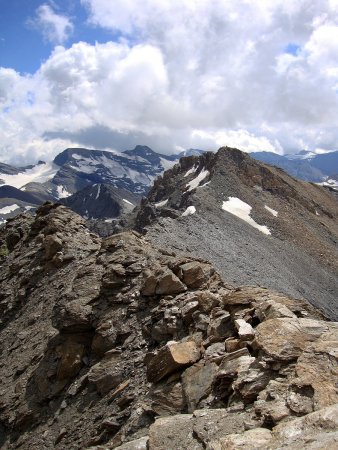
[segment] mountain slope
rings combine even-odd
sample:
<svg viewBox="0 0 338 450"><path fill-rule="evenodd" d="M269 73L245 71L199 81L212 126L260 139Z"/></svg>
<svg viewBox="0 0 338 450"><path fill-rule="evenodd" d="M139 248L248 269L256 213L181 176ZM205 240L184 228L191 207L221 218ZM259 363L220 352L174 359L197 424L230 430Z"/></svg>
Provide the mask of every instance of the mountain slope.
<svg viewBox="0 0 338 450"><path fill-rule="evenodd" d="M236 284L255 283L311 301L332 317L337 317L336 295L338 288L338 263L337 253L338 231L338 211L336 199L319 186L295 180L283 171L258 162L236 149L222 148L216 153L206 153L199 157L184 158L155 182L146 200L142 202L135 221L137 229L146 231L149 238L158 245L165 246L181 253L189 252L210 260L225 278Z"/></svg>
<svg viewBox="0 0 338 450"><path fill-rule="evenodd" d="M338 340L338 324L324 320L322 314L306 303L262 288L246 287L236 289L224 282L208 261L170 254L167 249L160 249L135 232L121 233L103 240L88 231L82 218L63 206L46 203L38 210L36 217L15 217L0 232L0 239L7 252L2 252L0 270L0 350L1 354L0 445L3 450L62 450L75 449L165 450L219 448L257 448L257 441L262 450L286 448L321 448L335 448L337 433L336 351Z"/></svg>

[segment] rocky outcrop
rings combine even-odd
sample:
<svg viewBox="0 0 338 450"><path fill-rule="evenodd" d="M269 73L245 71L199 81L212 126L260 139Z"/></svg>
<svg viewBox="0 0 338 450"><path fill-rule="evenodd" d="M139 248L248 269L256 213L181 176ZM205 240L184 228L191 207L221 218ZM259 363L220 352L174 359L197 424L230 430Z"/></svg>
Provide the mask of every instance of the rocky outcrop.
<svg viewBox="0 0 338 450"><path fill-rule="evenodd" d="M258 287L234 288L224 282L208 261L178 255L167 250L155 247L144 237L135 232L120 233L103 240L87 230L82 219L61 205L44 204L34 218L17 217L2 231L1 242L10 242L0 270L1 352L0 374L2 382L0 389L0 444L5 449L98 449L120 448L125 450L265 448L304 448L304 443L320 448L321 442L332 446L336 439L337 393L336 389L338 325L325 319L321 313L307 303Z"/></svg>

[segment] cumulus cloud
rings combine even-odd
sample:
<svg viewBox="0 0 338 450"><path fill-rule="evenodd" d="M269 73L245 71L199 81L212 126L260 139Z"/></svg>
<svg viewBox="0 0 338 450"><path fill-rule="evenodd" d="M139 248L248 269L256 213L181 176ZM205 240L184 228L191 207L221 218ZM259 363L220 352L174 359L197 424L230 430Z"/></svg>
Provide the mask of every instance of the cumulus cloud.
<svg viewBox="0 0 338 450"><path fill-rule="evenodd" d="M2 141L2 152L8 159L23 158L34 145L34 156L44 157L43 152L53 156L69 143L94 148L129 148L138 143L150 145L156 150L168 153L183 148L217 149L220 145L232 145L247 151L295 152L304 149L336 149L338 113L338 10L336 0L275 0L239 0L235 2L224 0L114 0L82 0L92 25L105 28L122 37L119 41L93 45L83 42L76 43L70 49L58 46L35 74L23 76L10 69L0 69L0 93Z"/></svg>
<svg viewBox="0 0 338 450"><path fill-rule="evenodd" d="M56 13L51 5L47 4L42 4L37 8L35 17L28 20L28 25L34 28L38 31L41 32L45 40L54 44L61 44L65 42L73 31L73 25L69 17Z"/></svg>

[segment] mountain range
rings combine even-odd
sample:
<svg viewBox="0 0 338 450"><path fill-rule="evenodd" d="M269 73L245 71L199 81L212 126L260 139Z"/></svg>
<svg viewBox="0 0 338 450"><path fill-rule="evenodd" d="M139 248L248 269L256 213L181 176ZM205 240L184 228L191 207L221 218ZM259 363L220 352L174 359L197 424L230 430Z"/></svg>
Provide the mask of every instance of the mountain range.
<svg viewBox="0 0 338 450"><path fill-rule="evenodd" d="M80 148L69 148L58 154L52 163L40 161L35 165L16 167L0 163L0 216L0 223L19 213L33 211L45 200L60 201L88 219L99 219L111 221L129 211L131 205L138 205L142 196L146 195L157 176L173 166L182 156L199 156L205 152L197 149L190 149L175 155L161 155L145 146L137 146L132 150L118 152L91 150ZM302 180L320 183L332 190L338 190L337 174L338 170L338 152L318 155L303 151L298 154L281 156L270 152L259 152L251 153L251 157L263 162L283 168L287 173ZM100 190L95 189L95 185L100 185ZM91 202L94 196L96 202Z"/></svg>

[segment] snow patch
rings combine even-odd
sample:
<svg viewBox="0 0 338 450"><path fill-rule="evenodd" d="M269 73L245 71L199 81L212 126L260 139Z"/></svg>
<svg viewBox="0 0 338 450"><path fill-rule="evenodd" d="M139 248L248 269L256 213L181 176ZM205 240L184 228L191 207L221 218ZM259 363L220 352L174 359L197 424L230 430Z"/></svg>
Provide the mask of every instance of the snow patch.
<svg viewBox="0 0 338 450"><path fill-rule="evenodd" d="M16 204L12 204L14 205L7 206L0 209L0 214L8 214L14 211L19 208L20 208L20 206Z"/></svg>
<svg viewBox="0 0 338 450"><path fill-rule="evenodd" d="M73 195L67 191L62 185L58 185L56 191L57 189L57 194L59 199L66 198L70 196L71 195Z"/></svg>
<svg viewBox="0 0 338 450"><path fill-rule="evenodd" d="M52 163L48 163L44 164L39 164L30 169L24 171L17 174L10 174L12 175L4 174L0 174L0 180L0 184L10 185L19 189L29 183L33 182L42 183L47 181L55 176L60 167Z"/></svg>
<svg viewBox="0 0 338 450"><path fill-rule="evenodd" d="M133 203L132 203L126 199L123 199L124 202L132 206L134 206Z"/></svg>
<svg viewBox="0 0 338 450"><path fill-rule="evenodd" d="M271 208L266 205L263 207L268 211L275 217L279 216L278 215L278 212L275 210Z"/></svg>
<svg viewBox="0 0 338 450"><path fill-rule="evenodd" d="M155 204L155 208L159 208L165 206L167 203L169 199L167 199L160 202L156 203Z"/></svg>
<svg viewBox="0 0 338 450"><path fill-rule="evenodd" d="M36 209L36 207L32 206L25 206L25 210L30 211L28 210Z"/></svg>
<svg viewBox="0 0 338 450"><path fill-rule="evenodd" d="M183 212L182 216L187 216L192 215L196 213L196 208L194 206L190 206Z"/></svg>
<svg viewBox="0 0 338 450"><path fill-rule="evenodd" d="M188 192L192 191L192 190L197 188L202 181L209 175L209 171L204 169L203 168L199 174L198 174L196 178L193 179L193 180L186 184L186 187L190 188L186 191Z"/></svg>
<svg viewBox="0 0 338 450"><path fill-rule="evenodd" d="M243 220L266 235L270 235L271 233L267 226L263 225L260 225L253 220L250 215L252 208L250 205L235 197L229 197L228 201L223 201L222 208L223 210L228 212Z"/></svg>
<svg viewBox="0 0 338 450"><path fill-rule="evenodd" d="M188 170L184 176L185 177L190 176L188 175L192 175L191 174L196 172L198 167L194 165L191 169Z"/></svg>
<svg viewBox="0 0 338 450"><path fill-rule="evenodd" d="M95 199L96 200L99 198L101 189L101 185L100 184L97 185L98 187L97 193Z"/></svg>
<svg viewBox="0 0 338 450"><path fill-rule="evenodd" d="M111 223L115 220L112 218L108 219L106 219L103 221L107 223Z"/></svg>

